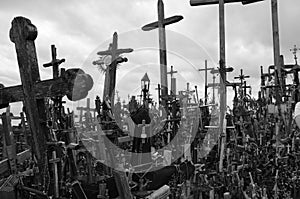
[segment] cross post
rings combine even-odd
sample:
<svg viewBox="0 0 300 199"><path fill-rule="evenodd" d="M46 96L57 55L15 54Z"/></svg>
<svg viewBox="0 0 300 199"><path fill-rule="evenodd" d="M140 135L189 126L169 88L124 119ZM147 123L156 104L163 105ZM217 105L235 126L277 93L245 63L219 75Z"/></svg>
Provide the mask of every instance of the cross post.
<svg viewBox="0 0 300 199"><path fill-rule="evenodd" d="M207 81L208 77L207 76L207 72L208 70L212 70L215 68L209 68L207 67L208 63L207 65L207 60L205 60L205 68L203 69L198 69L198 71L205 71L205 105L207 105L208 92L207 94L208 90L208 88L207 83L208 85Z"/></svg>
<svg viewBox="0 0 300 199"><path fill-rule="evenodd" d="M118 63L127 62L127 58L123 58L119 56L124 53L129 53L133 52L133 49L129 48L122 49L118 49L118 35L116 31L113 35L113 41L108 50L98 52L97 54L101 56L108 55L112 56L111 57L111 64L107 67L106 72L105 83L104 88L103 99L107 99L106 98L107 95L111 101L111 105L113 108L114 104L114 92L116 81L116 71Z"/></svg>
<svg viewBox="0 0 300 199"><path fill-rule="evenodd" d="M181 21L184 18L181 16L174 16L167 18L165 18L164 13L164 5L163 0L158 0L158 5L157 3L158 11L158 21L148 24L142 27L142 30L147 31L149 31L158 28L159 30L159 45L160 65L160 69L162 97L162 103L166 108L167 104L166 101L168 93L167 69L167 58L166 41L166 37L165 26Z"/></svg>
<svg viewBox="0 0 300 199"><path fill-rule="evenodd" d="M173 66L171 66L171 71L166 73L169 74L170 74L171 78L171 95L176 95L176 78L172 77L174 76L172 75L178 73L178 71L174 71L173 68Z"/></svg>

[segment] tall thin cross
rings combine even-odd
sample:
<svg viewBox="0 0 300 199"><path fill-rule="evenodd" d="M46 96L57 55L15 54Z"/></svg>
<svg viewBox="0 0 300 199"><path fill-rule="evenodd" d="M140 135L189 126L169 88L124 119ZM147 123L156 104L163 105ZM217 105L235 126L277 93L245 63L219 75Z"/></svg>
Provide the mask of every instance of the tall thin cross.
<svg viewBox="0 0 300 199"><path fill-rule="evenodd" d="M174 78L173 74L175 74L179 72L174 70L173 71L173 66L171 66L171 71L166 73L169 74L170 74L171 78L171 93L172 95L176 95L176 78Z"/></svg>
<svg viewBox="0 0 300 199"><path fill-rule="evenodd" d="M294 55L295 65L297 65L297 58L298 60L297 55L297 51L300 50L300 48L298 48L295 44L294 47L291 49L290 50L293 54Z"/></svg>
<svg viewBox="0 0 300 199"><path fill-rule="evenodd" d="M124 53L129 53L133 52L133 49L129 48L123 49L118 49L118 35L116 31L113 35L113 41L108 50L98 52L97 54L101 56L107 55L111 55L111 63L108 67L106 71L107 75L106 76L107 79L105 83L106 83L104 87L104 95L103 93L104 98L104 100L107 95L111 101L111 105L113 106L114 102L114 92L116 81L116 71L118 63L120 63L124 61L127 61L127 59L123 59L120 57L119 56Z"/></svg>
<svg viewBox="0 0 300 199"><path fill-rule="evenodd" d="M181 16L174 16L167 18L165 18L164 13L164 4L162 0L158 0L158 5L157 3L158 11L158 21L148 24L142 27L142 30L147 31L149 31L158 28L159 30L159 44L160 64L161 85L162 93L162 102L165 107L166 105L165 101L167 94L168 96L168 91L167 70L167 58L166 41L166 37L165 26L168 25L178 22L184 18Z"/></svg>
<svg viewBox="0 0 300 199"><path fill-rule="evenodd" d="M208 70L212 70L215 68L208 68L207 60L205 60L205 69L198 69L198 71L205 71L205 105L207 105L208 92L208 88L207 84L208 84L207 80L208 76L207 78L207 72Z"/></svg>
<svg viewBox="0 0 300 199"><path fill-rule="evenodd" d="M57 54L55 45L51 45L51 54L52 60L48 63L42 65L45 67L51 67L52 65L53 69L53 78L55 78L59 77L59 65L64 62L65 62L65 59L57 59Z"/></svg>
<svg viewBox="0 0 300 199"><path fill-rule="evenodd" d="M220 92L221 90L220 97L220 129L219 127L221 138L220 142L221 144L219 168L219 172L223 171L223 162L225 139L224 140L225 131L224 127L226 108L227 107L226 102L226 71L225 50L225 19L224 4L226 3L237 2L241 2L244 4L253 3L262 0L239 0L241 1L235 0L190 0L191 7L192 6L204 5L213 4L219 4L219 25L220 47L220 62L219 60L220 67Z"/></svg>

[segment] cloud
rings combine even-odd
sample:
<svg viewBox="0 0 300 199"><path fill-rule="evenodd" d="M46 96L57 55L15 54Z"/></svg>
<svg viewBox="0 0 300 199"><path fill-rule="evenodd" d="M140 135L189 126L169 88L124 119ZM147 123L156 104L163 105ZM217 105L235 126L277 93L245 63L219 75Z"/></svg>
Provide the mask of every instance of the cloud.
<svg viewBox="0 0 300 199"><path fill-rule="evenodd" d="M102 1L95 0L85 1L74 0L66 1L51 0L37 1L30 0L24 1L20 0L0 1L0 53L1 65L0 70L1 74L0 81L7 85L20 84L18 68L14 45L9 39L8 34L13 18L20 15L27 17L37 26L39 33L35 42L42 79L51 78L52 70L43 68L42 64L50 61L50 45L55 44L57 48L58 58L65 58L67 62L60 66L68 68L81 67L88 72L92 73L96 83L95 88L101 97L104 77L91 62L99 57L95 53L101 50L106 50L114 32L119 32L119 47L136 49L133 53L124 56L128 57L129 61L121 65L117 73L120 79L117 85L121 95L126 99L128 93L140 85L139 80L145 72L153 73L153 82L159 82L158 67L159 59L158 50L158 31L142 32L141 27L146 24L157 20L157 0L132 0L123 2L118 0ZM192 81L191 85L197 84L202 93L204 73L195 72L199 68L203 68L205 58L209 61L209 66L217 67L219 58L218 5L191 7L188 0L180 1L164 0L166 17L177 15L183 15L184 19L178 23L167 26L168 68L172 65L180 72L175 76L183 83L177 88L184 89L187 81ZM270 0L245 6L239 3L226 5L226 51L227 65L235 68L234 72L227 75L230 82L243 68L245 73L251 76L249 82L257 92L259 88L260 66L266 68L273 63L273 46ZM279 19L281 52L285 57L286 63L293 63L293 56L290 51L294 44L300 45L300 26L298 25L300 1L291 0L279 1ZM148 66L143 68L135 69L136 66ZM150 65L157 68L151 71ZM129 77L121 75L130 73ZM209 83L212 77L209 73Z"/></svg>

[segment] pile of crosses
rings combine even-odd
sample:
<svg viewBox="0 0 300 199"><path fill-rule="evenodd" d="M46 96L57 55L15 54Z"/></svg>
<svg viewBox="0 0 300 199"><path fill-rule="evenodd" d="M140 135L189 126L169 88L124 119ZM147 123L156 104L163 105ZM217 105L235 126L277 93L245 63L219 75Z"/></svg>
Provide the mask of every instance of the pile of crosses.
<svg viewBox="0 0 300 199"><path fill-rule="evenodd" d="M21 85L10 87L1 86L0 91L0 109L7 109L1 116L2 121L1 130L2 154L0 164L0 196L4 198L87 198L78 179L78 172L76 158L81 155L79 150L84 147L78 141L78 136L74 122L74 114L70 110L65 108L63 98L65 96L72 101L80 100L86 97L93 84L92 78L81 69L75 68L66 70L62 67L59 71L59 65L66 60L57 58L55 45L51 45L52 59L50 63L44 64L44 67L53 67L53 79L41 80L40 77L35 45L34 41L37 36L37 28L32 24L30 20L23 17L16 17L12 22L12 26L10 32L10 39L15 45L18 61L21 80ZM10 104L16 102L23 102L23 111L18 118L10 113ZM13 120L20 120L19 126L14 126Z"/></svg>
<svg viewBox="0 0 300 199"><path fill-rule="evenodd" d="M201 198L299 198L299 185L300 147L299 128L294 121L293 114L297 102L299 102L299 76L298 78L299 66L295 55L295 64L291 64L285 65L281 55L281 79L278 78L278 73L273 66L268 66L268 72L265 74L261 66L261 88L258 94L258 99L251 98L250 88L246 83L245 79L250 77L243 74L243 69L239 76L234 78L241 82L233 83L226 82L226 86L233 87L235 94L233 101L233 109L227 111L226 118L226 132L225 139L224 156L221 156L220 138L218 132L218 120L214 122L214 108L211 108L209 113L205 117L211 119L209 124L203 120L204 126L200 131L204 131L205 136L200 142L201 153L197 155L199 166L196 171L193 190L194 194ZM288 74L292 74L292 84L286 84L289 78ZM224 160L220 171L220 159ZM217 134L217 138L212 138L212 134ZM206 152L207 147L209 151L208 155Z"/></svg>

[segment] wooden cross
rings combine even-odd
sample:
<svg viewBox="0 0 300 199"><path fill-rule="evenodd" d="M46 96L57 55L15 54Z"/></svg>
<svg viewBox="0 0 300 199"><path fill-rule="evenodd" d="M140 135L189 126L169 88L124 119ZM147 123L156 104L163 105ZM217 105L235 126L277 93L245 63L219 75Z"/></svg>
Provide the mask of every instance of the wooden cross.
<svg viewBox="0 0 300 199"><path fill-rule="evenodd" d="M66 71L63 76L56 79L41 81L39 71L35 45L34 41L37 36L37 28L32 24L30 20L23 17L16 17L12 22L12 26L10 30L10 39L15 45L22 85L5 88L0 88L0 107L4 104L8 104L12 102L23 101L26 110L26 114L33 140L33 152L36 157L39 169L39 180L43 179L45 168L44 166L46 158L45 156L46 152L46 135L49 135L49 130L46 123L47 118L46 117L45 97L52 97L68 95L72 96L72 92L75 78L77 73L70 69L71 70ZM74 72L73 76L69 72ZM84 81L82 85L85 88ZM87 90L91 89L91 85ZM80 93L83 91L77 91Z"/></svg>
<svg viewBox="0 0 300 199"><path fill-rule="evenodd" d="M47 67L51 67L52 65L53 69L53 78L55 78L59 77L59 65L64 62L65 62L65 59L57 59L57 56L56 49L55 45L51 45L51 54L52 58L51 62L44 64L43 66L47 68Z"/></svg>
<svg viewBox="0 0 300 199"><path fill-rule="evenodd" d="M297 51L300 50L300 48L298 48L295 44L294 47L291 49L290 50L293 54L294 55L295 65L297 65Z"/></svg>
<svg viewBox="0 0 300 199"><path fill-rule="evenodd" d="M174 74L178 73L178 71L174 71L173 68L173 66L171 66L171 71L166 73L169 74L170 74L171 78L171 93L172 95L176 95L176 78L173 77L173 73Z"/></svg>
<svg viewBox="0 0 300 199"><path fill-rule="evenodd" d="M220 46L220 59L219 63L220 67L220 81L221 85L220 89L221 93L220 102L220 129L219 127L221 138L220 142L221 144L221 148L224 148L225 137L223 136L225 133L224 125L223 124L225 120L226 108L227 107L226 100L226 71L225 50L225 13L224 4L227 3L237 2L241 2L244 4L252 3L257 2L262 0L239 0L241 1L233 0L226 0L228 1L222 0L190 0L191 7L192 6L204 5L215 4L219 4L219 24ZM219 171L223 171L223 162L224 150L221 150L220 154Z"/></svg>
<svg viewBox="0 0 300 199"><path fill-rule="evenodd" d="M212 98L212 103L215 104L215 90L216 86L218 86L220 85L215 83L216 76L214 74L213 77L213 83L211 83L207 84L208 89L210 87L212 87L213 91L213 97L212 95L213 100Z"/></svg>
<svg viewBox="0 0 300 199"><path fill-rule="evenodd" d="M159 30L159 44L160 64L161 85L163 104L163 106L166 106L166 100L165 100L168 94L168 90L167 71L167 58L166 41L166 37L165 26L178 22L184 18L181 16L174 16L167 18L165 18L164 13L164 4L162 0L158 0L158 5L157 3L158 11L158 21L148 24L142 27L142 30L147 31L149 31L158 28Z"/></svg>
<svg viewBox="0 0 300 199"><path fill-rule="evenodd" d="M242 68L240 71L240 75L236 77L233 78L235 79L239 79L241 82L241 86L246 78L250 78L250 76L244 75L243 70Z"/></svg>
<svg viewBox="0 0 300 199"><path fill-rule="evenodd" d="M205 73L205 105L207 105L208 92L207 94L208 91L207 80L208 76L207 78L207 72L208 70L212 70L215 68L208 68L207 65L207 60L205 60L205 68L203 69L198 69L198 71L204 71Z"/></svg>
<svg viewBox="0 0 300 199"><path fill-rule="evenodd" d="M97 54L101 56L110 55L111 57L111 63L106 71L106 76L107 80L105 80L103 99L107 99L106 98L107 95L111 101L111 104L113 108L114 102L114 92L116 81L116 73L117 65L122 62L127 61L127 59L119 56L124 53L129 53L133 52L133 49L129 48L123 49L118 49L118 35L116 31L113 35L113 41L108 50L98 52Z"/></svg>

